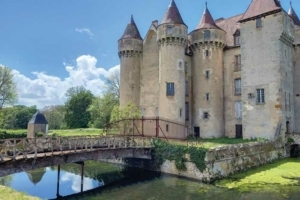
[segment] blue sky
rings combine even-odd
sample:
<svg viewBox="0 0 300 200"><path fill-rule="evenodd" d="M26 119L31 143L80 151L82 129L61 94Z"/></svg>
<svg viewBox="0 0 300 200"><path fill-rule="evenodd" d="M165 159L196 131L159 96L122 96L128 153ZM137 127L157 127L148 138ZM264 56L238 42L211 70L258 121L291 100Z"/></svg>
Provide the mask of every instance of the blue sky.
<svg viewBox="0 0 300 200"><path fill-rule="evenodd" d="M152 21L156 19L160 22L171 0L112 0L108 1L100 0L0 0L1 11L0 20L0 63L16 70L17 78L25 81L19 84L30 84L30 89L25 90L19 86L20 94L20 104L36 104L40 106L64 103L64 88L82 84L98 94L102 91L104 77L119 65L119 59L117 55L117 40L121 37L132 13L142 36L144 37ZM252 0L208 0L208 6L215 19L222 17L227 18L244 12ZM185 23L191 32L199 22L205 6L205 0L175 0ZM293 0L293 6L300 17L300 0ZM285 11L289 9L289 0L280 0ZM35 89L39 93L30 97ZM83 76L85 80L76 81ZM90 68L88 72L83 72L86 68ZM58 80L58 84L52 83ZM51 95L57 97L52 99ZM55 93L60 93L59 97ZM94 87L89 88L90 84Z"/></svg>

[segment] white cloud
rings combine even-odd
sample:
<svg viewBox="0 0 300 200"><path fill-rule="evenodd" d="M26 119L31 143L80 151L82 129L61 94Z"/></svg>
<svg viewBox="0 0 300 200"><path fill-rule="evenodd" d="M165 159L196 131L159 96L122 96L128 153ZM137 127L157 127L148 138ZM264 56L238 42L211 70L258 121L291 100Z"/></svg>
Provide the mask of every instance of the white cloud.
<svg viewBox="0 0 300 200"><path fill-rule="evenodd" d="M81 33L85 33L89 35L90 37L94 36L94 35L89 28L76 28L75 31Z"/></svg>
<svg viewBox="0 0 300 200"><path fill-rule="evenodd" d="M71 182L72 184L72 186L71 187L74 192L80 192L81 190L81 176L66 172L62 177L61 180L63 182ZM93 179L88 178L84 177L83 182L83 191L91 190L97 186L96 184L94 186L93 182ZM95 180L94 183L96 183L97 182Z"/></svg>
<svg viewBox="0 0 300 200"><path fill-rule="evenodd" d="M77 58L75 66L71 66L65 62L63 64L65 68L69 75L66 79L62 79L59 77L49 75L45 72L31 72L36 78L31 79L20 73L19 71L13 70L14 76L17 86L19 97L19 104L30 106L33 105L37 105L38 108L42 108L46 106L55 105L60 105L64 104L66 100L65 93L70 87L83 86L97 96L102 94L102 93L105 88L105 84L104 80L109 74L114 72L115 70L119 71L120 67L119 65L113 67L108 70L101 68L96 67L97 61L95 57L88 55L82 55Z"/></svg>

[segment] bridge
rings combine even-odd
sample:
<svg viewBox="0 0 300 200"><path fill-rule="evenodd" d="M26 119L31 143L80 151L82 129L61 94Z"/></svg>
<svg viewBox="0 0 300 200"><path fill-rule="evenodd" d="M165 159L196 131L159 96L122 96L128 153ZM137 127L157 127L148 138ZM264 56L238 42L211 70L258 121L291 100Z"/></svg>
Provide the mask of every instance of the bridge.
<svg viewBox="0 0 300 200"><path fill-rule="evenodd" d="M19 172L21 172L49 166L59 165L67 163L77 163L88 160L120 159L125 158L136 158L151 159L152 137L132 136L122 136L119 135L115 136L100 136L56 137L46 137L34 138L10 139L0 140L0 177Z"/></svg>

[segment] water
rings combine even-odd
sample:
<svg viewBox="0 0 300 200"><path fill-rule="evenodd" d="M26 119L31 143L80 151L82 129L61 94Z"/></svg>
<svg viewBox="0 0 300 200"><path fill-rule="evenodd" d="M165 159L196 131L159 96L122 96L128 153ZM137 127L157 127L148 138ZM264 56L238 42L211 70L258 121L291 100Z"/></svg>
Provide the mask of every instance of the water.
<svg viewBox="0 0 300 200"><path fill-rule="evenodd" d="M212 185L203 184L199 182L167 175L131 168L125 168L121 166L101 162L91 161L87 161L84 166L83 193L81 193L81 165L75 164L71 164L61 165L61 169L59 185L59 195L73 199L87 199L108 200L112 199L125 200L138 200L142 199L151 200L164 200L175 199L184 200L203 199L246 200L251 199L260 200L273 199L271 200L294 199L300 199L300 188L299 184L284 186L276 184L272 185L268 184L267 187L262 187L258 191L253 184L253 191L251 191L252 184L246 187L251 189L246 191L235 189L229 189ZM8 186L18 191L21 191L33 196L37 196L43 199L57 199L57 167L48 167L27 172L18 173L7 177L0 178L0 184ZM263 188L273 188L272 192ZM232 178L228 181L234 181Z"/></svg>

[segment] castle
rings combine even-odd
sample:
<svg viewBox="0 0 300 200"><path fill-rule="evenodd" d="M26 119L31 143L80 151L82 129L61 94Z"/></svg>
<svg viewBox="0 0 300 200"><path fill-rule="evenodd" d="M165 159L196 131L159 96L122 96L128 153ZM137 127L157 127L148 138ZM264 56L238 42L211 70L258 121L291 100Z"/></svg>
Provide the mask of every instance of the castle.
<svg viewBox="0 0 300 200"><path fill-rule="evenodd" d="M118 44L119 57L121 62L120 81L120 107L131 101L140 108L144 117L158 117L186 124L198 136L205 138L215 137L260 138L273 139L277 135L287 132L300 132L300 21L291 4L288 14L282 7L279 0L252 0L245 13L226 19L222 18L214 20L209 11L207 5L199 24L196 29L188 33L188 28L182 18L174 0L172 0L160 24L156 21L153 21L146 36L142 39L135 23L132 18Z"/></svg>

